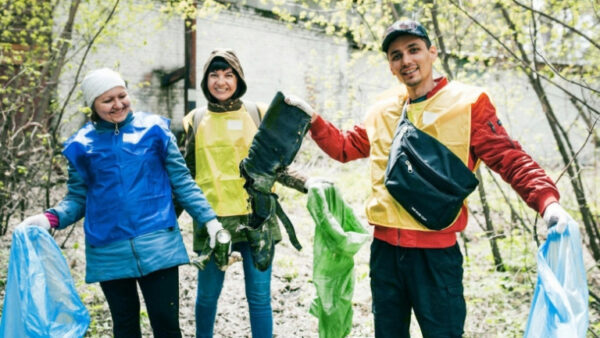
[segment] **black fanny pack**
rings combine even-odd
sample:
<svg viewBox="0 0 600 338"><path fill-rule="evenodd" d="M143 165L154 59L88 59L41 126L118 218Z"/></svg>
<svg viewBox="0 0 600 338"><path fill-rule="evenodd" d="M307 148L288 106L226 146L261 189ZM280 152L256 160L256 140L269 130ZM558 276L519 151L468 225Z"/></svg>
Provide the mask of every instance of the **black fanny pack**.
<svg viewBox="0 0 600 338"><path fill-rule="evenodd" d="M411 123L406 116L407 105L405 103L400 121L394 135L386 170L384 183L388 191L403 207L410 215L430 230L440 230L450 226L458 214L466 197L472 192L479 183L476 177L459 158L435 138L420 130Z"/></svg>

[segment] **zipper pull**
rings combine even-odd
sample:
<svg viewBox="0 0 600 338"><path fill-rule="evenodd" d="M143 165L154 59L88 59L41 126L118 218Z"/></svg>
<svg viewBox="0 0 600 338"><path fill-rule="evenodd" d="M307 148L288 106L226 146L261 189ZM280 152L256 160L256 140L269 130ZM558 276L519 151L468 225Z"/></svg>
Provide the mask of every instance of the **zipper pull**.
<svg viewBox="0 0 600 338"><path fill-rule="evenodd" d="M120 132L118 128L118 124L116 122L115 124L115 128L114 133L115 135L119 135Z"/></svg>
<svg viewBox="0 0 600 338"><path fill-rule="evenodd" d="M407 167L409 173L412 173L413 171L412 166L409 160L405 160L405 164Z"/></svg>

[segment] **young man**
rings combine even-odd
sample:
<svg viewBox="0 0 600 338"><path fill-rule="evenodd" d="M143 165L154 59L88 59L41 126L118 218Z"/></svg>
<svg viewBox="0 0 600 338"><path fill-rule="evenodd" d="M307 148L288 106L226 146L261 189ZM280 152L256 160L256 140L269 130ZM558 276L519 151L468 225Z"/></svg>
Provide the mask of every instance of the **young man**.
<svg viewBox="0 0 600 338"><path fill-rule="evenodd" d="M496 109L485 91L481 88L448 81L445 77L433 78L432 66L437 56L436 47L432 45L424 27L415 21L397 21L386 30L382 44L391 72L404 86L400 93L382 97L369 111L363 124L343 132L319 116L304 101L291 97L286 100L312 114L311 136L324 152L336 160L345 162L364 157L370 157L372 192L366 206L368 222L374 226L374 239L371 246L370 272L376 337L409 337L410 313L413 309L424 337L462 337L466 311L462 281L463 273L462 264L463 258L456 241L456 234L464 229L467 223L467 207L463 206L456 219L449 227L439 231L431 231L412 217L389 193L384 184L385 173L393 137L404 106L407 102L407 118L418 128L434 137L459 157L472 172L481 160L504 178L532 208L543 215L546 222L558 222L558 226L564 229L568 215L558 203L559 193L553 182L516 141L511 140L496 115Z"/></svg>

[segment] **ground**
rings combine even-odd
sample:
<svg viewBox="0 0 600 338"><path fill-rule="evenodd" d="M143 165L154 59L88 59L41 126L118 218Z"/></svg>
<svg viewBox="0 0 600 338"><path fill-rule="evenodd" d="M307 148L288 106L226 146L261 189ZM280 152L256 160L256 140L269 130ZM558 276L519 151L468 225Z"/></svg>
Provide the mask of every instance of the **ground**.
<svg viewBox="0 0 600 338"><path fill-rule="evenodd" d="M470 224L466 233L468 240L466 247L463 240L459 241L465 258L464 269L464 282L468 311L465 327L465 337L507 337L522 336L526 324L536 279L535 268L535 243L513 236L500 243L505 264L510 268L503 272L494 271L488 240L476 224ZM306 208L306 195L282 188L278 191L283 207L295 225L298 237L304 248L300 251L294 250L284 232L284 240L277 246L273 266L272 289L272 300L274 323L274 336L279 337L318 337L318 320L308 312L315 295L315 289L312 283L312 271L314 224ZM63 253L69 265L79 294L90 313L91 322L87 337L110 337L112 324L106 302L98 284L87 284L83 283L85 266L82 226L79 222L64 245ZM220 298L215 328L215 337L250 337L250 328L241 263L236 263L227 270L224 288ZM353 301L353 323L350 337L373 337L373 320L371 312L371 294L369 286L369 239L355 256L355 285ZM353 207L357 216L369 231L364 214L364 201L368 192L368 179L363 164L359 163L346 169L334 166L318 169L311 169L310 174L330 178L339 188L346 202ZM195 331L194 308L196 285L196 268L189 265L180 267L180 321L184 337L193 337ZM189 216L184 214L179 219L187 248L191 250L192 224ZM7 258L0 261L0 306L4 301ZM0 257L9 257L10 233L0 239ZM145 309L141 309L144 337L152 337ZM67 229L54 234L57 244L62 245L68 233ZM421 337L414 315L411 330L413 337ZM598 278L597 269L589 269L589 279ZM598 323L597 314L591 313L590 323Z"/></svg>

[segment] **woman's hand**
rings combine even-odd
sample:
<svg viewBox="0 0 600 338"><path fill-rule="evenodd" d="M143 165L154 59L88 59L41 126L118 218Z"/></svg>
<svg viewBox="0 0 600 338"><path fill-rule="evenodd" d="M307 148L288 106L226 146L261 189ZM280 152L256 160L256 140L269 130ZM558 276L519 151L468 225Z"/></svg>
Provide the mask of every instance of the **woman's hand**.
<svg viewBox="0 0 600 338"><path fill-rule="evenodd" d="M217 232L223 229L223 228L220 222L215 218L205 223L205 225L207 229L207 231L209 235L209 245L211 249L215 247L215 243L216 237Z"/></svg>
<svg viewBox="0 0 600 338"><path fill-rule="evenodd" d="M37 226L45 230L49 230L50 228L50 222L47 217L43 214L36 214L38 215L31 216L26 218L21 224L21 225L30 226Z"/></svg>

